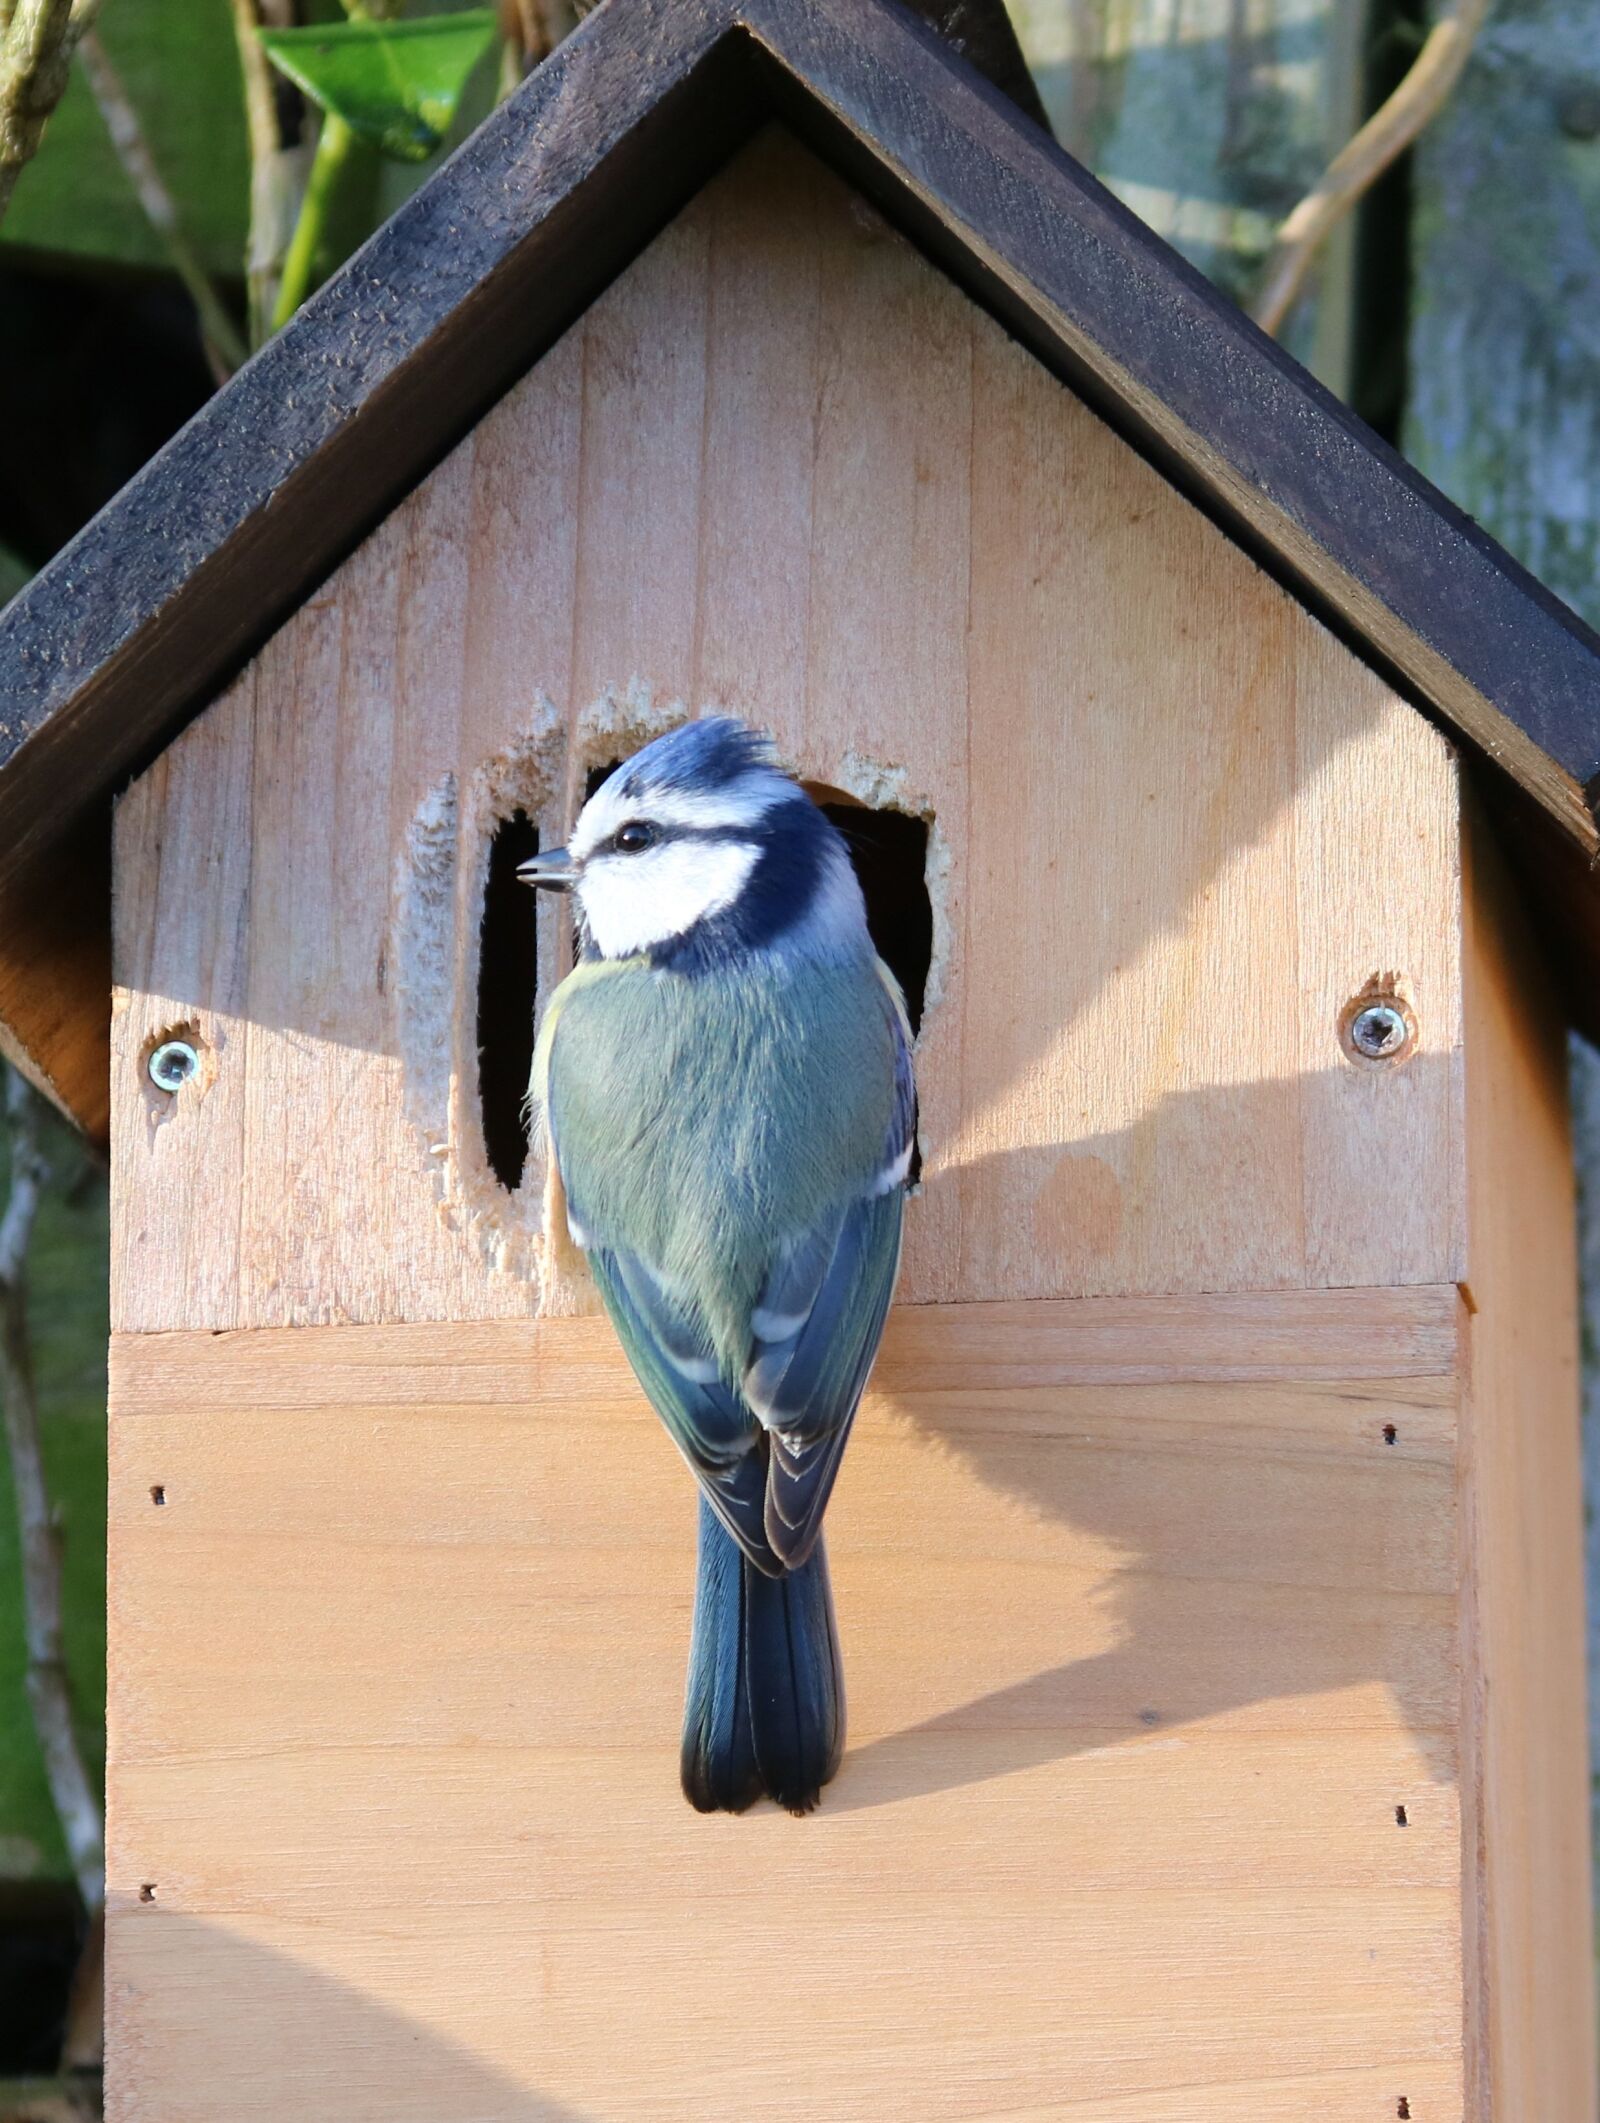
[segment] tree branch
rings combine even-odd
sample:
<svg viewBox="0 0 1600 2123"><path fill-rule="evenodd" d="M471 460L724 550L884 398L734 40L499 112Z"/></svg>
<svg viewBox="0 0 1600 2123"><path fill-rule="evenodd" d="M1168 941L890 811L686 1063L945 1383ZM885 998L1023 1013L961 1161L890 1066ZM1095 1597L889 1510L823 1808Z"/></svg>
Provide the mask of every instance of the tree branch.
<svg viewBox="0 0 1600 2123"><path fill-rule="evenodd" d="M1417 138L1445 104L1458 81L1488 10L1488 0L1453 0L1426 37L1418 57L1395 90L1334 158L1315 187L1297 203L1280 227L1264 273L1262 289L1251 314L1261 328L1276 337L1303 286L1314 257L1327 236L1391 163Z"/></svg>
<svg viewBox="0 0 1600 2123"><path fill-rule="evenodd" d="M76 46L98 13L100 0L4 0L0 7L0 221L4 218L20 172L38 148L45 124L65 91Z"/></svg>
<svg viewBox="0 0 1600 2123"><path fill-rule="evenodd" d="M246 266L251 344L258 347L271 332L284 258L296 223L312 154L309 144L289 146L284 143L279 114L279 81L255 33L264 21L283 27L293 19L292 9L273 0L230 0L242 77L251 173L250 218Z"/></svg>
<svg viewBox="0 0 1600 2123"><path fill-rule="evenodd" d="M161 177L127 91L96 33L91 30L80 39L78 56L118 156L148 222L164 246L173 267L193 301L218 383L243 364L248 352L218 291L182 228L178 210Z"/></svg>
<svg viewBox="0 0 1600 2123"><path fill-rule="evenodd" d="M27 1258L45 1178L35 1097L18 1073L6 1066L4 1107L10 1146L10 1189L0 1228L0 1391L19 1520L28 1694L50 1790L85 1907L93 1920L104 1901L104 1833L101 1809L88 1775L74 1729L64 1654L61 1543L45 1482L28 1316Z"/></svg>

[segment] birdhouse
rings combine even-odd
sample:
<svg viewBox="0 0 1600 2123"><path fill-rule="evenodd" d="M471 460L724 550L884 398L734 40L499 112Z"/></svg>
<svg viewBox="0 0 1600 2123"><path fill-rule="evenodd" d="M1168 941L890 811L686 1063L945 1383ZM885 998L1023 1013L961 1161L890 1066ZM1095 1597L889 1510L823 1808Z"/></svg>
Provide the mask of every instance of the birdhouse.
<svg viewBox="0 0 1600 2123"><path fill-rule="evenodd" d="M26 592L0 623L0 1005L9 1051L110 1149L112 1183L109 2113L123 2123L714 2118L1589 2122L1593 2114L1573 1218L1563 1038L1596 993L1600 643L1054 146L995 1L609 0ZM516 884L518 864L561 841L597 778L661 731L712 710L743 716L848 832L876 935L916 1026L920 1157L897 1303L827 1520L851 1712L847 1755L815 1815L697 1816L676 1789L677 1732L693 1575L694 1494L600 1312L523 1108L537 1021L574 948L565 910Z"/></svg>

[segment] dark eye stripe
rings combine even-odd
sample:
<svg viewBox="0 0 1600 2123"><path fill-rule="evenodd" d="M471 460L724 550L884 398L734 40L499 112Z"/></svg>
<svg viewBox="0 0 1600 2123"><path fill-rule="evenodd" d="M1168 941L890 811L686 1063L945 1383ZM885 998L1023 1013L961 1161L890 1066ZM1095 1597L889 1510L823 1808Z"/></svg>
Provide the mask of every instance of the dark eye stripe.
<svg viewBox="0 0 1600 2123"><path fill-rule="evenodd" d="M639 853L647 849L678 843L765 845L769 837L760 824L703 826L671 824L648 820L626 821L593 851L596 856L614 852ZM629 846L622 836L640 827L648 834L648 839Z"/></svg>

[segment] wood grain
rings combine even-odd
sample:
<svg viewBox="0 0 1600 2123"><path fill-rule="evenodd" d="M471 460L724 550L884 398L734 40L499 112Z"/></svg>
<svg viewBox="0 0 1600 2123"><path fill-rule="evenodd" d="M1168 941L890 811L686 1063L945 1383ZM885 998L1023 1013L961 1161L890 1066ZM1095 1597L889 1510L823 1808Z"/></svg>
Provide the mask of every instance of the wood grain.
<svg viewBox="0 0 1600 2123"><path fill-rule="evenodd" d="M1547 2123L1591 2123L1597 2108L1584 1632L1575 1228L1564 1031L1536 945L1483 819L1475 815L1468 843L1465 1015L1470 1253L1469 1389L1462 1408L1464 1651L1468 1680L1465 1777L1467 1890L1479 1913L1468 1954L1469 2115L1474 2119L1536 2117Z"/></svg>
<svg viewBox="0 0 1600 2123"><path fill-rule="evenodd" d="M110 820L106 808L86 813L65 838L52 860L33 865L0 884L0 1055L15 1065L105 1152L108 1143L110 1094L107 1043L110 1008L111 965L105 916L110 887Z"/></svg>
<svg viewBox="0 0 1600 2123"><path fill-rule="evenodd" d="M1460 2115L1460 1827L1456 1794L1455 1292L1453 1288L899 1311L829 1518L852 1707L851 1752L819 1815L700 1819L678 1797L674 1760L690 1589L689 1483L598 1321L119 1336L113 1352L110 2080L115 2123L280 2118L320 2080L348 2123L765 2113L777 2118L1302 2118L1368 2123L1407 2097L1422 2123ZM778 2005L804 1967L804 2010Z"/></svg>
<svg viewBox="0 0 1600 2123"><path fill-rule="evenodd" d="M910 1215L905 1291L915 1301L1449 1281L1460 1271L1456 775L1445 743L883 222L782 134L768 134L715 182L335 576L119 808L114 1322L126 1330L519 1315L583 1304L568 1263L544 1256L538 1161L513 1196L486 1169L476 1099L477 940L488 835L516 802L559 841L586 773L689 709L726 706L769 726L796 769L930 819L936 962L919 1054L926 1184ZM1343 1001L1392 968L1417 1012L1419 1051L1397 1071L1356 1070L1337 1040ZM153 1104L141 1059L161 1030L193 1021L216 1060L198 1094ZM564 963L555 909L545 910L544 993Z"/></svg>

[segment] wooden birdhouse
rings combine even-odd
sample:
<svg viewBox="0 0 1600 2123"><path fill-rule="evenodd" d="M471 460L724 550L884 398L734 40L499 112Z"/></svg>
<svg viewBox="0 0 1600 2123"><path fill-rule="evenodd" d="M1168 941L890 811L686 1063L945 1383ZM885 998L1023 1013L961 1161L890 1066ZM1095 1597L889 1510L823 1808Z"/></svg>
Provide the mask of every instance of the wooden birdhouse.
<svg viewBox="0 0 1600 2123"><path fill-rule="evenodd" d="M112 1258L109 2113L121 2123L365 2123L1072 2118L1081 2123L1590 2123L1593 2114L1572 1196L1563 1035L1595 996L1600 643L1058 150L1040 124L996 1L609 0L0 621L0 1006L10 1050L111 1151ZM745 716L850 829L876 929L917 1019L921 1166L897 1307L828 1519L852 1716L846 1762L816 1815L695 1816L674 1766L692 1576L694 1499L547 1204L545 1156L521 1112L537 1014L570 959L565 915L514 884L517 862L562 838L593 779L661 729L713 708Z"/></svg>

